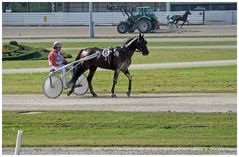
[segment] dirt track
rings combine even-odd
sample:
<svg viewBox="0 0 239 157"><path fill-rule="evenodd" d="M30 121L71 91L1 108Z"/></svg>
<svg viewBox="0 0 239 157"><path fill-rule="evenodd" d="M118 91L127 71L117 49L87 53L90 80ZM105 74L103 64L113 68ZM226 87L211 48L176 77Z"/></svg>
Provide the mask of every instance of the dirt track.
<svg viewBox="0 0 239 157"><path fill-rule="evenodd" d="M3 95L3 107L2 105L3 110L25 110L29 111L34 110L80 110L103 111L119 111L142 112L158 112L162 111L179 112L236 112L237 109L236 104L236 93L229 94L231 93L209 93L207 94L138 94L134 94L129 98L125 95L118 95L118 98L111 98L110 95L101 95L97 98L93 98L89 95L81 96L67 96L63 94L57 99L49 99L42 94L38 94L16 95Z"/></svg>
<svg viewBox="0 0 239 157"><path fill-rule="evenodd" d="M30 38L39 37L45 37L43 38L52 37L88 37L89 35L89 30L88 26L75 26L73 27L3 27L2 31L3 39L6 38L23 38L32 37ZM149 36L173 36L177 35L184 36L189 36L193 35L198 36L207 35L205 36L212 35L236 35L237 33L237 26L235 25L222 25L218 26L212 25L189 25L191 26L186 26L185 25L183 29L169 30L165 27L167 26L162 26L160 30L159 30L155 33L150 33L146 35ZM119 34L117 31L116 26L96 26L95 29L95 35L96 37L109 36L123 36L127 37L132 36L134 36L139 33L137 32L129 34L128 33L124 34Z"/></svg>
<svg viewBox="0 0 239 157"><path fill-rule="evenodd" d="M128 68L131 69L150 69L169 68L178 68L197 67L204 67L217 66L234 65L238 64L236 60L216 60L214 61L202 61L186 62L182 62L166 63L162 63L144 64L133 64ZM27 68L25 69L3 69L2 72L4 74L23 73L36 73L45 72L49 72L49 68ZM99 70L105 70L100 68L99 68Z"/></svg>
<svg viewBox="0 0 239 157"><path fill-rule="evenodd" d="M238 154L236 148L229 148L197 147L192 147L194 148L186 147L133 147L29 147L25 148L21 148L21 155L57 155L62 154L69 155L234 155ZM3 148L3 154L6 155L13 155L14 153L14 149L12 148Z"/></svg>

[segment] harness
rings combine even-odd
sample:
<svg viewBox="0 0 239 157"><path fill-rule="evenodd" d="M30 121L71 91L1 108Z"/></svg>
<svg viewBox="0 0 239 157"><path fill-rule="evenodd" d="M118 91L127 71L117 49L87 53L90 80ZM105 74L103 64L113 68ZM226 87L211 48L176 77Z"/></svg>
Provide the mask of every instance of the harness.
<svg viewBox="0 0 239 157"><path fill-rule="evenodd" d="M119 53L124 52L125 52L125 46L121 47L117 46L119 47L112 48L111 46L111 48L107 48L103 49L102 53L101 53L105 60L106 61L107 61L111 69L115 68L114 67L114 63L113 65L114 61L114 57L118 57L119 55Z"/></svg>

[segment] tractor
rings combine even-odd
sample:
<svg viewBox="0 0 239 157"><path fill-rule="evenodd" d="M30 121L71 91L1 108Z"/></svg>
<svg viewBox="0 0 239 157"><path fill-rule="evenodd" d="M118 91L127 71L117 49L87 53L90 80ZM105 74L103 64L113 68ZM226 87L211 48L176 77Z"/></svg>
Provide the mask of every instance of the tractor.
<svg viewBox="0 0 239 157"><path fill-rule="evenodd" d="M148 33L152 31L153 30L158 30L159 28L159 23L156 16L155 15L152 8L145 6L147 7L138 7L129 9L123 6L107 6L107 9L112 10L120 10L125 17L125 15L128 17L126 21L121 21L117 26L117 31L122 34L127 32L129 33L133 33L137 28L140 33Z"/></svg>

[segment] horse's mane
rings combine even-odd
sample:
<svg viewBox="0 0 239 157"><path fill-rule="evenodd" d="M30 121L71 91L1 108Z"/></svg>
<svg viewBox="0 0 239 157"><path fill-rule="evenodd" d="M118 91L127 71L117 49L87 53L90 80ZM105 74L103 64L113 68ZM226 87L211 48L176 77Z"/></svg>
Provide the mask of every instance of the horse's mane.
<svg viewBox="0 0 239 157"><path fill-rule="evenodd" d="M131 37L133 38L128 38L130 39L126 40L126 42L124 42L122 46L125 46L129 43L134 39L137 37Z"/></svg>

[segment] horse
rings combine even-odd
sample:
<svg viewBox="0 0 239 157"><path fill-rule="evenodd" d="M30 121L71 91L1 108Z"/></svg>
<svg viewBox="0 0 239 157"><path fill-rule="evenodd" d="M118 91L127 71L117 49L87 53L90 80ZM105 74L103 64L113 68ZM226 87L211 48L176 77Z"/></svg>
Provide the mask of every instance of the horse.
<svg viewBox="0 0 239 157"><path fill-rule="evenodd" d="M89 70L89 72L87 78L88 83L90 91L93 97L97 97L97 95L94 90L92 84L92 80L95 73L98 67L101 68L105 69L114 70L113 84L111 90L111 97L116 97L115 91L115 87L117 83L118 77L120 72L123 72L128 79L129 80L128 87L127 96L130 97L131 92L132 76L129 71L128 69L131 63L131 60L134 53L137 50L143 54L145 56L149 54L149 52L147 46L147 42L145 39L143 34L139 34L139 36L132 38L131 38L125 42L122 46L118 46L114 48L109 48L109 55L106 57L102 56L104 55L99 55L93 59L87 60L81 63L74 68L73 73L73 74L69 83L70 85L71 83L71 89L67 93L68 96L71 95L75 88L77 79L86 71ZM98 52L102 53L105 50L102 48L93 47L95 48L86 48L81 50L78 54L75 60L78 60L84 57L94 54Z"/></svg>
<svg viewBox="0 0 239 157"><path fill-rule="evenodd" d="M181 29L185 22L188 22L189 25L189 23L188 19L187 21L188 15L191 15L191 13L188 9L184 14L185 15L174 15L169 19L171 20L173 24L175 24L178 29L178 23L179 21L183 21L182 25L181 23Z"/></svg>

